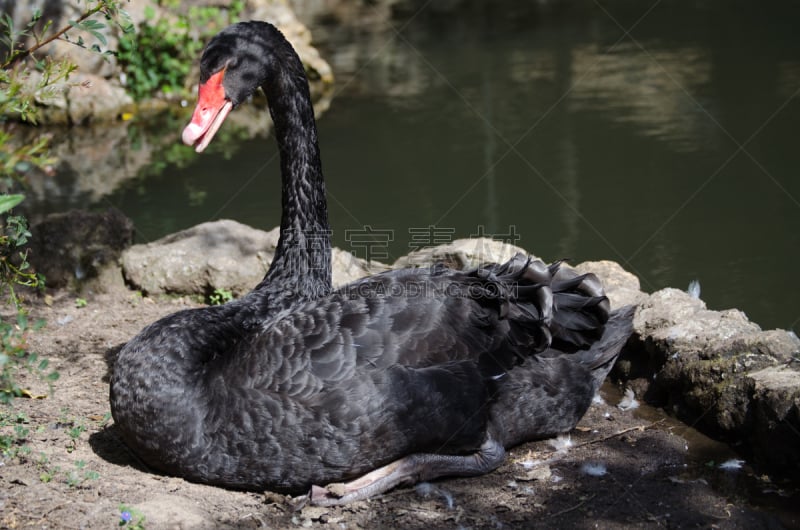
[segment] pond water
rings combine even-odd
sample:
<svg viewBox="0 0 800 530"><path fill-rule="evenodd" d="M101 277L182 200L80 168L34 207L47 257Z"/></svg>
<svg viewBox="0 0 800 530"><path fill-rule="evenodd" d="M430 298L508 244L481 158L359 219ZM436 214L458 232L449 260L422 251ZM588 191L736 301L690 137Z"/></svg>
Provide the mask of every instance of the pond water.
<svg viewBox="0 0 800 530"><path fill-rule="evenodd" d="M699 279L703 298L712 309L739 308L765 328L800 329L800 304L795 274L800 257L800 147L797 127L800 122L800 13L797 2L602 2L472 2L451 10L423 2L409 2L381 27L345 27L330 18L306 21L338 78L334 98L319 123L335 245L388 262L427 242L436 243L482 233L514 241L544 259L615 260L640 277L644 291L670 286L686 288L691 280ZM279 171L274 140L250 139L229 159L220 150L196 157L186 168L168 167L157 177L139 179L101 200L116 205L135 221L140 240L150 240L202 221L227 217L268 229L280 222ZM369 249L352 244L365 236L376 242Z"/></svg>

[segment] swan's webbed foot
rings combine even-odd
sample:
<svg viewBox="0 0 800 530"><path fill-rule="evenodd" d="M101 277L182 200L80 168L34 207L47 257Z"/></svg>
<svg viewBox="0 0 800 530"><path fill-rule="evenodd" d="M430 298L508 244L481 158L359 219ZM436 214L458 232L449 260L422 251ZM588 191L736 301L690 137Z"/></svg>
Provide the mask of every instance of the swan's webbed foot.
<svg viewBox="0 0 800 530"><path fill-rule="evenodd" d="M470 455L446 455L423 453L409 455L347 483L334 483L324 487L313 485L309 496L311 505L328 506L342 505L352 502L369 498L401 485L410 485L445 476L473 476L485 474L499 467L505 457L505 450L501 444L491 438L484 442L478 452Z"/></svg>

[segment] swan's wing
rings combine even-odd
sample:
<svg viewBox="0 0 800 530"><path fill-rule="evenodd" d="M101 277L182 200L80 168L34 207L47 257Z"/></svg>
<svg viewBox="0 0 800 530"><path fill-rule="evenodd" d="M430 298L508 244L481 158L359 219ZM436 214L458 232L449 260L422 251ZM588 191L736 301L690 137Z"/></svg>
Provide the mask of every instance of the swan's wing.
<svg viewBox="0 0 800 530"><path fill-rule="evenodd" d="M247 366L231 370L232 376L236 373L248 374L248 384L295 397L310 397L325 388L354 378L368 371L383 370L395 365L423 366L473 357L491 347L496 338L478 327L464 324L469 315L469 302L465 300L436 297L409 298L401 296L382 296L352 297L342 293L335 293L321 300L296 307L292 313L270 325L241 344L242 353L234 356L245 360Z"/></svg>
<svg viewBox="0 0 800 530"><path fill-rule="evenodd" d="M553 295L549 285L559 269L519 256L506 263L464 272L441 267L392 271L351 284L324 298L296 306L282 318L273 320L242 344L250 365L243 373L258 374L264 379L257 384L291 394L313 394L326 385L354 377L358 370L382 370L394 365L423 367L445 362L469 360L477 363L487 377L499 376L519 359L548 347L551 341L550 326L558 318L553 316ZM571 296L583 280L570 277L561 282L571 284L559 290ZM598 306L598 299L587 303L592 307Z"/></svg>
<svg viewBox="0 0 800 530"><path fill-rule="evenodd" d="M548 265L519 254L503 264L492 264L470 271L454 271L441 266L424 269L407 269L392 271L361 280L344 287L339 292L358 297L372 298L393 294L408 299L394 301L396 311L391 313L389 322L382 322L397 332L412 328L419 332L405 338L424 341L431 347L435 341L454 339L453 334L471 333L489 327L506 342L505 347L513 349L523 357L552 345L562 351L571 352L587 349L602 336L605 324L609 318L610 305L599 280L593 273L579 275L561 262ZM403 362L420 362L411 346L403 354ZM442 303L426 306L419 298L430 298ZM469 299L468 304L452 303L454 298ZM463 344L470 348L474 341L466 340ZM440 320L447 320L445 327L439 328Z"/></svg>

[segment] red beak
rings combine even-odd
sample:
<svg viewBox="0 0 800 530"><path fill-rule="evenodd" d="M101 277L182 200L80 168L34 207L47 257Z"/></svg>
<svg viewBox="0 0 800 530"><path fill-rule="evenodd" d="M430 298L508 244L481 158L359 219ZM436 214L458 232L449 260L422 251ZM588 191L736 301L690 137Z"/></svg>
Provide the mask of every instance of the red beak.
<svg viewBox="0 0 800 530"><path fill-rule="evenodd" d="M234 105L226 97L222 83L226 69L223 69L213 75L204 83L199 86L198 95L198 102L190 122L185 128L182 135L182 140L186 145L195 146L196 153L202 152L208 145Z"/></svg>

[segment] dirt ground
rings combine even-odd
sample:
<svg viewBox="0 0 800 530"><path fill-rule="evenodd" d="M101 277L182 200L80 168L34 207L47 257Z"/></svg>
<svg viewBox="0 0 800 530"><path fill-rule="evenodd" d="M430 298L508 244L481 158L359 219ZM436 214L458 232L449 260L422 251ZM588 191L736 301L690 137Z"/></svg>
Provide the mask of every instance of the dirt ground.
<svg viewBox="0 0 800 530"><path fill-rule="evenodd" d="M119 287L102 294L84 293L85 307L77 307L75 294L62 290L30 303L32 316L46 319L47 326L29 338L32 349L49 358L60 374L52 395L42 397L48 387L28 376L22 381L34 397L17 399L11 409L2 410L0 433L17 437L12 455L0 458L0 528L119 528L123 510L131 513L130 528L425 528L619 528L640 527L767 528L800 527L797 489L754 474L747 469L724 471L718 464L734 454L648 407L625 411L616 407L621 395L608 384L602 402L596 404L569 437L572 447L558 450L553 440L530 443L511 450L505 465L491 474L476 478L444 480L420 487L393 491L379 498L339 508L307 507L298 511L282 496L229 491L152 473L140 466L116 437L108 402L107 358L148 323L170 312L198 304L186 298L153 300Z"/></svg>

